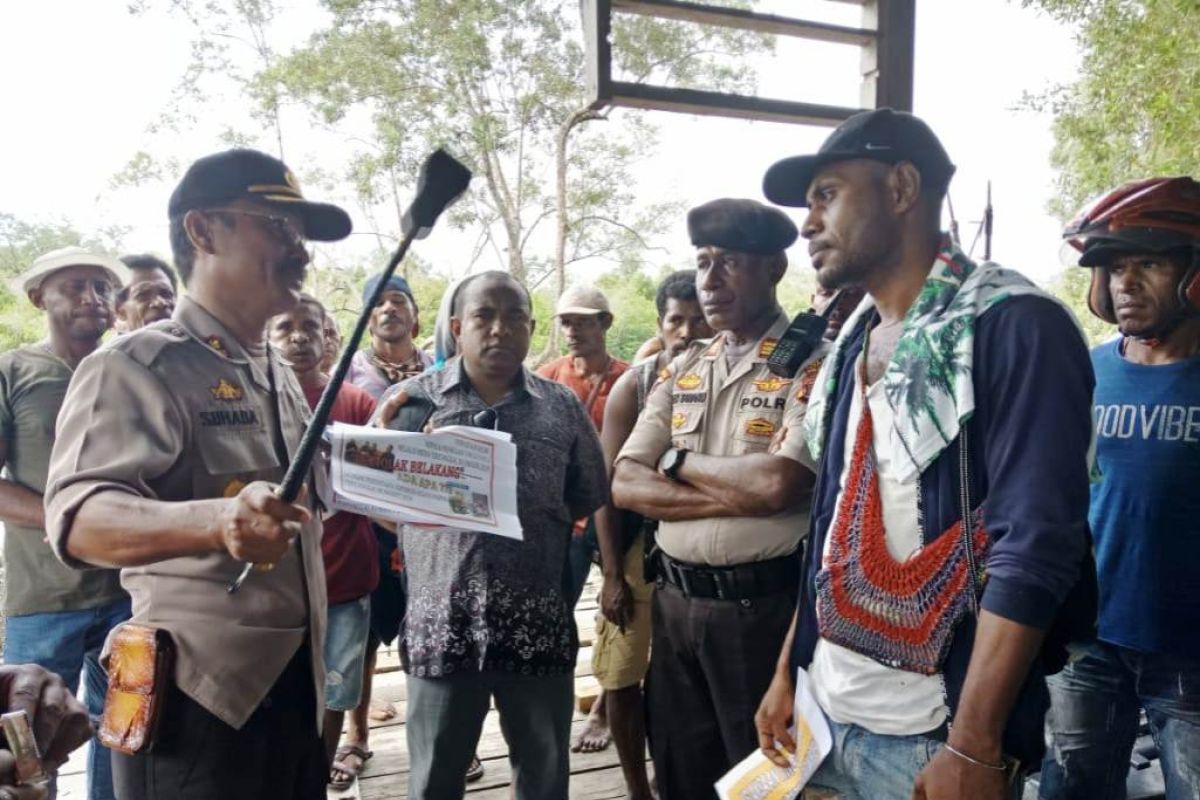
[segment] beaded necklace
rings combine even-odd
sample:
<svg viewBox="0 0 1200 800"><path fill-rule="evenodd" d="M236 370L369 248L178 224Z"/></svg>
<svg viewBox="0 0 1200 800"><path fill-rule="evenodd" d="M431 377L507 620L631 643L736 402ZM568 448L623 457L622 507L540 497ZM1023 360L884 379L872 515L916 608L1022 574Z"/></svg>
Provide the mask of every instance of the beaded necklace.
<svg viewBox="0 0 1200 800"><path fill-rule="evenodd" d="M958 622L975 607L977 584L969 579L973 565L981 564L989 543L980 509L972 513L972 553L967 552L961 519L911 557L899 562L888 552L879 483L873 451L873 421L866 392L869 327L859 371L862 412L856 431L847 479L830 532L830 548L816 582L818 620L821 637L892 667L929 675L939 672Z"/></svg>

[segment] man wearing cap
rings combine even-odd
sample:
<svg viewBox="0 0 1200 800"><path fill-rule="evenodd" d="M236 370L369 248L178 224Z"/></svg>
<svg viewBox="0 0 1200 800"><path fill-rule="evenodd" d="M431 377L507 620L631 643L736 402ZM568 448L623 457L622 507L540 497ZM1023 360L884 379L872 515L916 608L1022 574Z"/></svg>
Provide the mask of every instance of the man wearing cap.
<svg viewBox="0 0 1200 800"><path fill-rule="evenodd" d="M653 796L645 763L646 729L642 685L649 663L651 636L651 602L655 585L646 576L645 557L658 523L633 513L620 511L609 503L596 512L594 518L604 577L592 654L593 675L602 689L607 719L620 759L630 800L650 800ZM656 291L657 335L664 348L659 354L634 365L616 382L606 404L601 443L610 470L643 409L651 390L666 370L671 360L684 352L693 341L713 336L697 297L695 270L678 270L662 281Z"/></svg>
<svg viewBox="0 0 1200 800"><path fill-rule="evenodd" d="M353 354L346 380L367 392L377 401L391 385L423 372L431 366L432 358L416 346L414 338L419 331L419 310L410 286L403 276L391 275L371 315L368 329L371 339L368 347ZM400 555L395 534L377 525L371 525L376 536L380 570L379 584L371 597L371 630L364 667L361 700L349 716L346 749L336 768L356 772L371 755L369 748L369 720L386 721L395 717L398 711L386 700L372 700L372 684L377 655L381 643L391 644L397 636L404 605L404 589ZM383 277L382 272L368 278L363 289L363 303L367 302ZM474 770L482 775L481 763Z"/></svg>
<svg viewBox="0 0 1200 800"><path fill-rule="evenodd" d="M319 523L302 496L294 505L281 501L274 491L298 445L309 412L295 376L264 343L265 323L298 303L308 263L307 239L338 241L351 231L350 217L338 207L306 201L283 162L259 152L239 148L195 161L173 192L168 208L173 256L188 291L170 319L118 339L79 367L69 389L51 462L46 501L47 532L58 557L75 568L122 567L122 582L133 598L133 621L168 633L176 649L171 679L160 687L164 708L151 750L114 755L114 784L122 800L149 798L324 798L328 767L318 729L324 706L323 643L326 601ZM261 565L235 594L226 589L247 561Z"/></svg>
<svg viewBox="0 0 1200 800"><path fill-rule="evenodd" d="M1070 312L1015 271L973 262L940 230L940 209L954 167L930 127L910 114L882 109L855 115L831 134L816 155L784 159L767 172L763 190L773 202L810 208L802 231L823 287L865 286L869 297L848 320L817 378L804 426L806 441L819 466L796 620L757 716L761 748L783 764L797 666L829 721L835 745L809 784L851 797L997 800L1021 795L1020 774L1041 763L1046 693L1041 663L1052 664L1053 647L1036 660L1044 634L1076 581L1087 549L1089 414L1093 380L1082 333Z"/></svg>
<svg viewBox="0 0 1200 800"><path fill-rule="evenodd" d="M81 361L96 350L113 320L113 296L129 277L122 262L74 246L41 255L12 285L46 314L48 339L0 354L0 468L0 519L5 523L4 554L6 581L3 611L8 620L3 660L8 663L35 663L60 675L74 694L83 674L89 712L97 716L101 711L108 681L98 659L108 630L129 617L130 605L115 569L82 573L66 568L56 559L47 539L43 500L57 419L72 376ZM113 798L109 752L98 745L91 749L88 766L89 798Z"/></svg>
<svg viewBox="0 0 1200 800"><path fill-rule="evenodd" d="M431 357L416 346L414 339L420 328L418 315L419 310L410 286L404 277L393 274L389 279L379 302L372 311L368 329L371 337L370 346L353 355L347 380L369 392L376 400L391 386L428 369L432 363ZM381 272L368 279L363 288L363 303L370 298L382 277Z"/></svg>
<svg viewBox="0 0 1200 800"><path fill-rule="evenodd" d="M124 333L134 331L150 323L170 318L175 306L178 289L176 274L169 264L156 256L149 254L121 256L121 261L127 266L130 274L129 283L117 292L115 306L117 331Z"/></svg>
<svg viewBox="0 0 1200 800"><path fill-rule="evenodd" d="M793 614L799 565L798 550L807 526L807 504L813 476L800 429L811 384L813 355L794 378L773 375L766 361L790 322L777 302L776 289L788 266L785 251L797 238L797 228L782 212L751 200L722 198L690 210L688 230L697 252L696 284L704 314L717 336L710 342L697 342L676 359L647 401L645 409L617 458L612 485L614 504L659 521L658 587L652 603L653 636L648 684L649 733L658 787L664 800L712 797L714 781L755 748L754 710L772 675L772 663Z"/></svg>
<svg viewBox="0 0 1200 800"><path fill-rule="evenodd" d="M583 404L597 431L601 431L607 397L616 381L629 367L628 363L612 356L607 350L606 334L613 321L608 300L602 291L593 286L575 285L565 290L557 302L555 315L567 347L567 354L544 365L537 370L539 375L569 387ZM580 598L598 548L594 519L587 518L576 521L570 546L567 597L573 608ZM601 693L592 706L586 725L577 735L572 747L574 752L593 752L605 749L610 742L604 693Z"/></svg>

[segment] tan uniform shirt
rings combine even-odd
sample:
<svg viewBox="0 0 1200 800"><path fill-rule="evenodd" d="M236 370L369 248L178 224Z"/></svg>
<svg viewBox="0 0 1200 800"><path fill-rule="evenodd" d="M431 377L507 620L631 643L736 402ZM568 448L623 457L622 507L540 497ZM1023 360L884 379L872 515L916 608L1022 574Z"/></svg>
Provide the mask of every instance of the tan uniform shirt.
<svg viewBox="0 0 1200 800"><path fill-rule="evenodd" d="M723 336L695 344L671 364L665 377L651 393L643 411L617 459L631 459L655 469L663 453L672 446L716 456L734 456L766 452L774 439L780 440L775 453L813 468L800 426L819 361L827 349L822 346L791 380L772 375L765 362L790 321L781 311L776 320L752 350L730 368L726 362ZM660 523L656 541L669 557L692 564L723 566L764 560L793 553L808 530L807 502L803 508L765 517L722 517Z"/></svg>
<svg viewBox="0 0 1200 800"><path fill-rule="evenodd" d="M89 496L106 491L119 491L166 502L234 496L244 485L254 480L281 481L285 470L274 444L276 410L271 387L274 378L283 443L291 459L310 413L294 374L268 350L266 371L240 347L235 337L201 306L185 297L180 301L173 319L122 337L85 359L76 370L59 418L46 495L47 533L57 555L71 567L89 568L64 553L74 514ZM252 573L237 594L227 594L226 586L244 566L225 552L170 560L122 571L122 583L132 598L133 620L169 630L177 646L176 683L183 692L234 728L240 728L258 706L306 637L310 643L319 721L323 709L324 669L322 657L326 611L326 593L320 541L322 526L315 516L272 571Z"/></svg>

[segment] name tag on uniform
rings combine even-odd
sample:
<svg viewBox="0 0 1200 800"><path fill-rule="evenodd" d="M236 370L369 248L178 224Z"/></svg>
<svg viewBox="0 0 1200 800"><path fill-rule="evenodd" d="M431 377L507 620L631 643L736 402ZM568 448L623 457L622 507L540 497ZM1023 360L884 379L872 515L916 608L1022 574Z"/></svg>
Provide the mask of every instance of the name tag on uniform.
<svg viewBox="0 0 1200 800"><path fill-rule="evenodd" d="M255 408L234 408L204 411L199 411L198 416L201 427L209 428L213 427L232 428L240 428L261 427L260 419Z"/></svg>

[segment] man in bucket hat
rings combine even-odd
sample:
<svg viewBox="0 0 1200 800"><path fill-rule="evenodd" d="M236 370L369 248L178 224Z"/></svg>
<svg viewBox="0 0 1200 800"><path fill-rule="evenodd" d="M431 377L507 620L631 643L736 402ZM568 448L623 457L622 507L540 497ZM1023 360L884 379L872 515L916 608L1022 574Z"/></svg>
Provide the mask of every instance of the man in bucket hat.
<svg viewBox="0 0 1200 800"><path fill-rule="evenodd" d="M117 570L72 571L60 563L47 543L43 499L56 423L70 380L81 360L96 350L113 320L113 298L129 277L121 261L77 247L66 247L42 255L14 280L12 287L45 313L49 337L38 343L19 347L0 356L0 467L6 471L0 481L0 519L7 525L4 546L6 581L3 613L8 617L4 659L8 663L35 663L60 675L73 694L83 677L90 714L100 714L108 681L98 659L108 630L129 617L129 599L120 586ZM88 758L89 797L96 800L113 797L109 752L94 742Z"/></svg>

